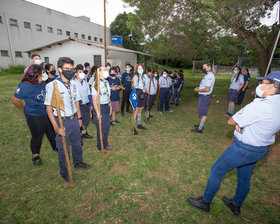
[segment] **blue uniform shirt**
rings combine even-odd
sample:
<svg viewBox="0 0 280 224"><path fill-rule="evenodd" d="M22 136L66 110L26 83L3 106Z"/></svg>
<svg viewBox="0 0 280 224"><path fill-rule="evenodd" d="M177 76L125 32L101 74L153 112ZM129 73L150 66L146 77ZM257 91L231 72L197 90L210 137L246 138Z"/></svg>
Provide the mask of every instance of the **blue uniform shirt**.
<svg viewBox="0 0 280 224"><path fill-rule="evenodd" d="M45 116L47 115L44 103L46 93L45 91L45 87L46 85L44 81L39 84L32 85L31 83L23 82L19 84L17 89L14 95L16 98L21 99L25 101L24 112L25 114L33 116Z"/></svg>
<svg viewBox="0 0 280 224"><path fill-rule="evenodd" d="M165 77L161 76L159 79L159 84L160 88L168 88L172 85L172 81L170 77L163 78Z"/></svg>
<svg viewBox="0 0 280 224"><path fill-rule="evenodd" d="M182 78L175 78L174 83L174 88L179 88L182 83Z"/></svg>
<svg viewBox="0 0 280 224"><path fill-rule="evenodd" d="M122 74L122 78L123 86L126 90L130 90L131 88L131 82L133 74L132 72L130 73L126 73L126 72Z"/></svg>
<svg viewBox="0 0 280 224"><path fill-rule="evenodd" d="M242 142L249 145L256 146L269 146L275 142L275 134L280 131L280 121L279 117L280 105L280 94L268 96L265 98L257 98L252 102L237 112L232 118L242 129L241 134L235 130L234 134L237 139Z"/></svg>
<svg viewBox="0 0 280 224"><path fill-rule="evenodd" d="M154 76L151 82L151 86L150 83L150 79L147 75L145 78L145 85L147 89L148 90L150 91L150 95L155 95L157 92L157 82L158 82L156 78Z"/></svg>
<svg viewBox="0 0 280 224"><path fill-rule="evenodd" d="M244 85L244 76L241 74L240 74L236 82L236 79L237 75L233 75L231 79L230 89L235 89L235 90L239 88L243 83Z"/></svg>
<svg viewBox="0 0 280 224"><path fill-rule="evenodd" d="M110 90L110 86L107 80L103 79L105 80L100 79L100 104L109 104L110 102L110 96L111 92ZM97 91L94 87L95 85L95 81L92 86L92 95L93 95L97 96ZM98 101L98 97L97 98L97 103Z"/></svg>
<svg viewBox="0 0 280 224"><path fill-rule="evenodd" d="M76 79L74 80L76 83L77 87L79 90L81 101L82 106L84 104L90 103L89 102L88 96L91 95L91 94L88 83L85 79L80 82Z"/></svg>
<svg viewBox="0 0 280 224"><path fill-rule="evenodd" d="M116 77L115 79L114 79L110 77L108 81L111 88L115 86L116 87L117 87L121 86L120 79ZM119 101L120 99L119 94L119 90L111 90L111 94L110 99L112 101Z"/></svg>
<svg viewBox="0 0 280 224"><path fill-rule="evenodd" d="M244 86L248 80L249 83L251 77L250 76L248 73L247 75L242 76L244 77ZM245 87L248 88L248 87L249 86Z"/></svg>
<svg viewBox="0 0 280 224"><path fill-rule="evenodd" d="M59 78L47 84L46 89L46 96L44 104L47 105L51 105L51 101L53 93L54 88L53 83L56 82L57 84L58 89L60 93L63 98L64 106L65 111L60 110L60 113L62 117L68 117L73 115L77 112L77 108L75 104L75 102L81 100L81 96L75 80L70 80L67 85L61 78ZM55 116L57 116L57 112L55 108L53 108L54 117ZM66 87L69 86L69 88Z"/></svg>
<svg viewBox="0 0 280 224"><path fill-rule="evenodd" d="M199 89L203 89L208 86L210 86L210 91L206 92L199 92L199 95L210 95L213 91L214 86L215 82L215 76L212 71L211 71L207 73L201 81L199 87Z"/></svg>

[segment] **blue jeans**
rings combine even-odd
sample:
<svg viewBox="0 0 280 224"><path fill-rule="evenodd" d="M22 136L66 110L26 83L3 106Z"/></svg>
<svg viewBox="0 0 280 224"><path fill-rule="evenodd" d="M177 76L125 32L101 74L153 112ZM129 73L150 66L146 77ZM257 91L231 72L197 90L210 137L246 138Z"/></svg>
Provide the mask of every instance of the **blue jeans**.
<svg viewBox="0 0 280 224"><path fill-rule="evenodd" d="M174 103L175 102L175 98L176 98L176 104L179 104L180 93L181 91L178 92L178 88L174 88L174 93L172 95L172 103Z"/></svg>
<svg viewBox="0 0 280 224"><path fill-rule="evenodd" d="M238 181L235 195L233 198L233 203L241 207L250 189L250 181L252 173L257 161L261 159L267 155L269 151L269 146L261 147L257 147L245 144L240 141L236 138L234 138L234 143L226 149L216 162L212 165L207 185L204 193L203 198L206 202L211 203L214 197L220 186L221 180L224 175L234 169L237 168Z"/></svg>

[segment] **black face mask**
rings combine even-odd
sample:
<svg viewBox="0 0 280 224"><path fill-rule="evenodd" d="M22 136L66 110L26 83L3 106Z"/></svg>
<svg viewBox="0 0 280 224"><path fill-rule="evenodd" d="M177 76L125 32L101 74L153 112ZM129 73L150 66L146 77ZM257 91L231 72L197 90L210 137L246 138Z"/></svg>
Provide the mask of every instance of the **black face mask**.
<svg viewBox="0 0 280 224"><path fill-rule="evenodd" d="M71 80L75 74L75 71L73 70L64 70L63 69L62 74L66 79Z"/></svg>
<svg viewBox="0 0 280 224"><path fill-rule="evenodd" d="M50 71L50 74L54 76L55 76L56 72L56 70L52 70L54 71Z"/></svg>
<svg viewBox="0 0 280 224"><path fill-rule="evenodd" d="M207 72L205 68L203 68L202 71L205 75Z"/></svg>
<svg viewBox="0 0 280 224"><path fill-rule="evenodd" d="M110 74L111 77L115 77L117 75L115 74Z"/></svg>

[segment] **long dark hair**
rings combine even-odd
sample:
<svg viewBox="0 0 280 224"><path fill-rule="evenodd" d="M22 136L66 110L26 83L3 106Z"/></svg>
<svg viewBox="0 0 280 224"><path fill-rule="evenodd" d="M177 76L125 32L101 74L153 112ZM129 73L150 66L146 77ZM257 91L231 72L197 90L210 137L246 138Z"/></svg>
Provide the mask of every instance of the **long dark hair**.
<svg viewBox="0 0 280 224"><path fill-rule="evenodd" d="M235 80L236 83L237 81L238 80L241 73L241 68L239 66L235 66L234 69L237 68L239 69L239 71Z"/></svg>
<svg viewBox="0 0 280 224"><path fill-rule="evenodd" d="M39 83L39 81L38 79L44 69L43 68L41 65L33 64L29 66L24 73L23 78L22 76L21 82L27 82L34 85Z"/></svg>
<svg viewBox="0 0 280 224"><path fill-rule="evenodd" d="M140 74L138 72L138 68L140 65L143 69L144 72L145 70L145 65L143 64L137 64L134 71L134 74L132 78L133 80L134 76L137 76L138 80L138 85L139 83L139 76Z"/></svg>

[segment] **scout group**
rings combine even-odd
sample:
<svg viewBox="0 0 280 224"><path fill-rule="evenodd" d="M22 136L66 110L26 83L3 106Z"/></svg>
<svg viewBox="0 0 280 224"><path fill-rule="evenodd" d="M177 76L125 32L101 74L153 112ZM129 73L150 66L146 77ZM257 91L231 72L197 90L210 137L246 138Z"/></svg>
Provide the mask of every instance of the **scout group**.
<svg viewBox="0 0 280 224"><path fill-rule="evenodd" d="M119 110L119 104L121 104L121 117L132 113L130 109L131 92L136 94L137 103L133 108L133 122L132 134L138 135L139 130L148 130L142 124L142 114L146 115L144 123L149 123L152 116L151 111L157 98L158 102L157 109L159 114L163 114L163 106L166 112L171 112L169 104L180 105L180 94L184 85L183 71L169 72L163 69L159 73L155 70L146 69L143 64L138 64L134 67L129 64L125 64L125 72L121 74L119 66L112 67L108 62L106 66L90 67L89 63L74 65L74 61L67 57L59 58L56 70L54 65L43 63L39 54L31 55L32 64L26 68L16 91L12 99L13 104L24 113L31 133L30 145L32 153L32 160L35 165L42 165L42 160L39 155L43 137L45 133L54 151L58 152L58 157L61 177L68 183L69 178L62 141L65 137L68 153L71 142L74 168L90 169L90 165L83 162L82 151L83 139L94 138L86 132L91 120L95 123L97 130L97 149L101 152L101 139L103 139L104 154L113 149L108 143L109 128L120 123L116 118L116 114ZM256 89L257 98L234 115L235 104L241 104L250 80L249 70L236 66L233 71L228 96L229 106L225 116L229 118L228 124L235 127L234 142L220 157L211 168L209 179L203 196L196 198L188 198L188 202L193 206L207 212L210 212L210 204L219 188L222 178L227 172L237 168L238 182L235 196L231 199L225 196L221 199L225 204L236 215L240 215L240 209L249 191L251 175L257 161L264 157L268 154L269 148L275 141L275 135L280 129L279 113L280 109L280 71L272 72L267 77L258 77L262 82ZM204 126L207 119L208 107L211 101L211 95L215 82L215 77L210 63L204 63L202 70L204 75L198 87L193 90L198 93L198 114L201 120L191 131L195 133L203 133ZM63 99L64 108L59 111L62 118L63 128L60 126L58 113L52 104L55 85ZM119 91L123 92L121 102ZM99 120L102 124L100 131ZM25 106L21 101L25 100Z"/></svg>

